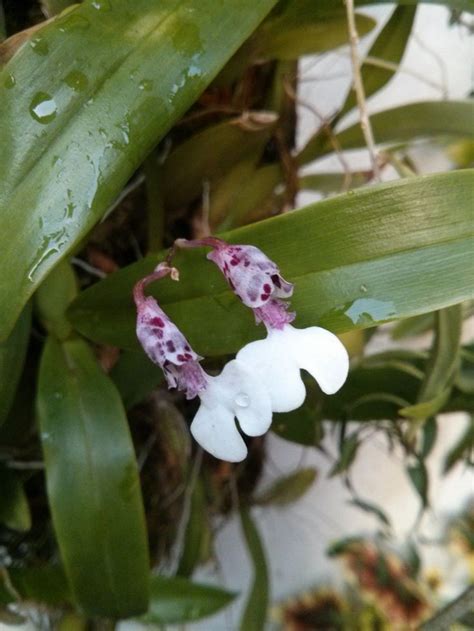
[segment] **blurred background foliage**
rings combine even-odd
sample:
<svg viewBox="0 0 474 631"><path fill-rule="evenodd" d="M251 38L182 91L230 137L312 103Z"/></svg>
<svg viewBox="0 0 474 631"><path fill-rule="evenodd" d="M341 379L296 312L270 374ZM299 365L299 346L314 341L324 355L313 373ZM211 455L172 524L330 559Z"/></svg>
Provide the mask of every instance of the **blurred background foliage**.
<svg viewBox="0 0 474 631"><path fill-rule="evenodd" d="M408 629L437 614L436 579L423 576L416 548L394 550L390 522L382 508L351 489L351 468L364 441L378 431L405 454L406 472L420 501L420 514L429 507L429 478L425 462L437 441L438 415L454 410L474 414L474 345L461 343L462 323L473 314L473 101L423 101L379 112L370 118L380 156L371 169L352 172L343 156L367 143L360 123L344 124L344 117L358 106L353 90L341 95L339 109L328 119L298 97L298 60L304 55L320 55L348 43L346 6L329 0L162 0L87 0L78 5L65 0L16 1L0 1L0 130L1 144L0 229L0 620L14 624L30 617L38 627L65 629L113 628L118 620L134 618L155 626L195 621L226 607L237 594L192 581L195 569L212 558L216 523L238 512L255 575L239 628L250 630L273 624L290 629ZM268 557L249 509L253 506L288 506L317 482L317 470L305 467L257 491L265 455L265 438L249 439L249 458L239 466L216 461L193 446L187 428L197 405L166 389L160 372L139 349L134 334L133 283L153 268L176 237L195 237L222 232L228 240L261 246L296 286L294 304L300 325L319 324L341 334L353 358L348 382L337 395L325 398L312 382L305 405L291 414L275 414L272 431L286 440L320 450L331 462L331 476L340 476L353 494L352 504L376 517L381 530L376 537L338 541L328 553L342 560L351 578L343 592L321 588L269 610ZM154 295L206 360L208 371L218 371L233 352L261 333L219 276L195 251L178 254L181 283L163 282ZM412 29L418 2L398 2L359 67L368 99L397 75ZM418 143L442 148L453 167L444 173L421 177L410 158L408 149ZM455 540L472 561L472 507L448 526L444 541ZM472 467L473 422L444 460L445 473L460 462ZM363 349L380 324L397 320L389 332L400 348L366 356ZM294 149L299 107L309 107L320 123L303 149ZM472 31L472 0L444 0L453 21ZM303 167L333 153L339 160L341 171L308 175ZM360 38L374 30L375 21L362 10L376 0L356 3L355 23ZM431 330L433 343L426 352L406 349L412 336ZM323 200L293 213L298 191L317 191ZM377 184L378 170L396 169L397 181ZM340 452L334 457L325 449L326 436L336 436ZM464 606L456 628L473 628Z"/></svg>

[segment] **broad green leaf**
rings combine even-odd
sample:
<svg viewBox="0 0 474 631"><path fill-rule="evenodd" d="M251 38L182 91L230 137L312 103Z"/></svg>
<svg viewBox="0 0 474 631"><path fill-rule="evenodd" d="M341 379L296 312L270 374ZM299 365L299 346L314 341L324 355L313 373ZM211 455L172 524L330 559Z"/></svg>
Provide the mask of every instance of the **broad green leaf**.
<svg viewBox="0 0 474 631"><path fill-rule="evenodd" d="M143 401L163 380L163 372L159 367L151 362L147 356L140 352L128 351L124 351L110 373L110 377L119 391L126 410Z"/></svg>
<svg viewBox="0 0 474 631"><path fill-rule="evenodd" d="M416 6L400 6L395 8L394 12L379 34L367 54L368 57L398 65L403 57L412 28L416 12ZM366 98L370 97L387 84L396 73L393 69L378 67L368 63L361 63L361 74ZM339 118L356 106L357 102L353 91L351 89L338 116Z"/></svg>
<svg viewBox="0 0 474 631"><path fill-rule="evenodd" d="M358 190L223 235L234 243L250 243L262 248L280 267L284 276L296 284L292 306L297 312L296 326L303 327L318 324L336 332L373 326L386 321L432 311L467 299L473 295L473 279L466 271L472 263L472 236L474 229L471 210L473 171L461 171L409 179ZM230 291L216 267L209 262L201 251L180 252L174 261L180 272L180 282L164 279L149 288L164 309L182 330L199 353L208 356L235 352L250 340L263 336L263 331L255 326L252 315ZM135 312L131 296L134 282L152 270L161 257L149 257L110 276L81 294L70 308L69 318L80 332L93 340L128 348L138 348L135 336Z"/></svg>
<svg viewBox="0 0 474 631"><path fill-rule="evenodd" d="M274 413L272 427L272 431L282 438L286 440L307 446L318 446L324 436L324 429L321 420L321 415L313 396L311 396L311 389L314 388L314 380L305 384L308 394L304 404L294 411L289 413Z"/></svg>
<svg viewBox="0 0 474 631"><path fill-rule="evenodd" d="M50 565L39 565L34 567L14 568L8 569L8 578L14 590L18 593L22 600L35 602L52 606L62 605L72 602L71 594L64 571L58 566ZM7 604L17 600L1 579L0 573L0 603Z"/></svg>
<svg viewBox="0 0 474 631"><path fill-rule="evenodd" d="M54 334L57 338L62 340L67 338L72 333L72 328L65 314L67 308L77 294L77 281L72 267L68 261L62 260L51 272L46 278L39 288L35 296L35 302L39 317L43 325L48 332Z"/></svg>
<svg viewBox="0 0 474 631"><path fill-rule="evenodd" d="M349 173L347 177L345 173L317 173L305 175L299 178L298 182L300 190L312 190L327 194L335 193L343 191L346 184L349 189L353 189L362 186L367 183L370 178L369 173L357 172Z"/></svg>
<svg viewBox="0 0 474 631"><path fill-rule="evenodd" d="M269 598L269 589L267 564L264 549L257 528L247 507L241 507L240 512L241 526L247 547L253 566L253 578L250 591L240 623L240 631L263 631L266 621Z"/></svg>
<svg viewBox="0 0 474 631"><path fill-rule="evenodd" d="M235 594L218 588L191 582L187 579L182 577L167 578L154 575L151 579L151 599L148 613L141 617L140 621L154 625L175 624L185 623L200 619L211 615L228 605L234 599Z"/></svg>
<svg viewBox="0 0 474 631"><path fill-rule="evenodd" d="M5 420L12 405L17 387L21 374L25 358L30 333L31 317L31 309L28 304L24 309L22 314L7 339L0 343L0 427Z"/></svg>
<svg viewBox="0 0 474 631"><path fill-rule="evenodd" d="M22 485L16 473L3 466L0 466L0 523L13 530L22 531L28 531L31 526L31 517L27 499Z"/></svg>
<svg viewBox="0 0 474 631"><path fill-rule="evenodd" d="M296 501L306 493L313 484L317 475L317 470L313 468L303 468L293 473L278 479L266 490L253 499L252 503L260 505L271 505L284 506Z"/></svg>
<svg viewBox="0 0 474 631"><path fill-rule="evenodd" d="M401 106L382 111L371 115L370 119L376 143L381 144L410 143L420 139L453 136L471 138L473 134L474 101L426 101ZM333 151L333 147L325 134L317 133L308 142L299 154L298 159L299 164L303 165ZM347 150L365 147L365 141L359 122L337 133L336 137L342 149Z"/></svg>
<svg viewBox="0 0 474 631"><path fill-rule="evenodd" d="M244 116L211 126L192 136L173 150L162 166L162 177L163 195L167 208L180 207L203 195L203 183L208 182L212 188L214 183L245 157L251 155L269 139L277 117L272 112L250 112Z"/></svg>
<svg viewBox="0 0 474 631"><path fill-rule="evenodd" d="M294 0L286 4L283 12L276 11L268 18L255 35L255 54L261 57L273 59L292 60L302 56L336 48L347 43L347 21L344 7L336 6L329 6L310 0ZM371 31L375 24L372 18L362 15L356 15L356 26L360 37Z"/></svg>
<svg viewBox="0 0 474 631"><path fill-rule="evenodd" d="M124 411L118 393L109 378L102 372L84 341L75 339L60 343L51 337L46 343L40 366L38 393L38 413L45 460L47 489L54 527L64 567L76 601L86 613L121 618L144 612L148 605L148 554L144 516L135 456Z"/></svg>
<svg viewBox="0 0 474 631"><path fill-rule="evenodd" d="M75 247L104 214L130 176L158 141L195 100L237 48L251 33L274 5L277 0L224 0L216 4L213 0L148 0L101 2L88 0L37 31L30 43L22 47L0 73L0 135L2 139L2 186L0 190L0 214L2 221L0 244L2 277L0 283L0 302L2 309L0 340L7 336L26 301L57 262Z"/></svg>

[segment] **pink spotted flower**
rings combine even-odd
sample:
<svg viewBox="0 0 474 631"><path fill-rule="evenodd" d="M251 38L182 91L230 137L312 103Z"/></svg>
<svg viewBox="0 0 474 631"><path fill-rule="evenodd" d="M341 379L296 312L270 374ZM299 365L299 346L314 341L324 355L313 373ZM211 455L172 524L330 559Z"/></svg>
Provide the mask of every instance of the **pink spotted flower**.
<svg viewBox="0 0 474 631"><path fill-rule="evenodd" d="M259 436L265 433L271 425L272 417L270 395L260 383L252 368L235 359L227 363L221 373L216 376L208 375L202 368L199 362L202 358L194 352L185 337L159 306L154 298L143 294L148 284L169 274L177 279L177 270L161 263L154 272L136 283L133 294L137 309L137 336L148 357L162 368L169 387L175 387L186 394L188 400L198 396L202 402L191 426L191 432L196 440L203 448L216 457L231 462L243 461L247 454L247 448L234 419L239 421L241 432L249 436Z"/></svg>
<svg viewBox="0 0 474 631"><path fill-rule="evenodd" d="M231 245L217 238L209 237L193 241L177 240L178 247L212 247L212 251L207 255L221 270L231 288L246 306L252 308L257 323L263 322L267 329L267 338L245 345L237 354L236 359L257 374L260 382L270 395L273 412L288 412L296 409L304 402L306 391L301 375L301 369L309 372L315 379L324 393L333 394L339 390L347 378L349 363L347 351L336 335L323 328L314 326L304 329L295 328L291 324L296 315L289 311L289 303L284 301L293 294L293 285L283 279L278 266L256 247L251 245Z"/></svg>

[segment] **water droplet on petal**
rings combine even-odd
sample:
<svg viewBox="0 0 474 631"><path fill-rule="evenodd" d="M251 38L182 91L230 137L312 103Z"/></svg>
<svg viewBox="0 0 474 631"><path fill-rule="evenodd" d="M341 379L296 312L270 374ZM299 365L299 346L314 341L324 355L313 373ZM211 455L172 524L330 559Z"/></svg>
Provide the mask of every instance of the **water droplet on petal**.
<svg viewBox="0 0 474 631"><path fill-rule="evenodd" d="M246 408L249 406L250 402L250 397L246 394L241 392L237 394L234 401L237 406L242 408Z"/></svg>
<svg viewBox="0 0 474 631"><path fill-rule="evenodd" d="M32 117L38 122L42 124L48 124L53 121L57 113L57 107L53 98L48 94L44 92L37 92L34 96L31 102L29 110Z"/></svg>

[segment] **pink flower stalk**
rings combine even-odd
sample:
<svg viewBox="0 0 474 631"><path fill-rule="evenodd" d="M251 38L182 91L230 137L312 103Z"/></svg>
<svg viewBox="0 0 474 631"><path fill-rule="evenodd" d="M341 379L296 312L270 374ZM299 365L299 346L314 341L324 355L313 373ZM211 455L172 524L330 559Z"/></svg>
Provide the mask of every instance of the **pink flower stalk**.
<svg viewBox="0 0 474 631"><path fill-rule="evenodd" d="M133 295L137 310L137 319L136 330L137 336L148 357L162 368L169 387L174 387L186 393L186 398L190 400L206 389L207 385L207 377L199 363L202 358L193 351L185 337L159 306L154 298L143 294L145 287L152 282L170 274L172 278L177 278L177 269L169 267L166 263L161 263L152 273L139 281L134 286Z"/></svg>
<svg viewBox="0 0 474 631"><path fill-rule="evenodd" d="M284 280L277 265L255 246L249 245L231 245L220 239L213 237L208 237L202 239L189 241L182 239L177 240L176 245L180 247L190 247L209 246L214 248L206 257L215 263L222 272L231 288L244 304L252 309L257 323L263 322L268 329L281 329L294 320L295 314L288 311L289 304L281 300L291 297L294 285Z"/></svg>

